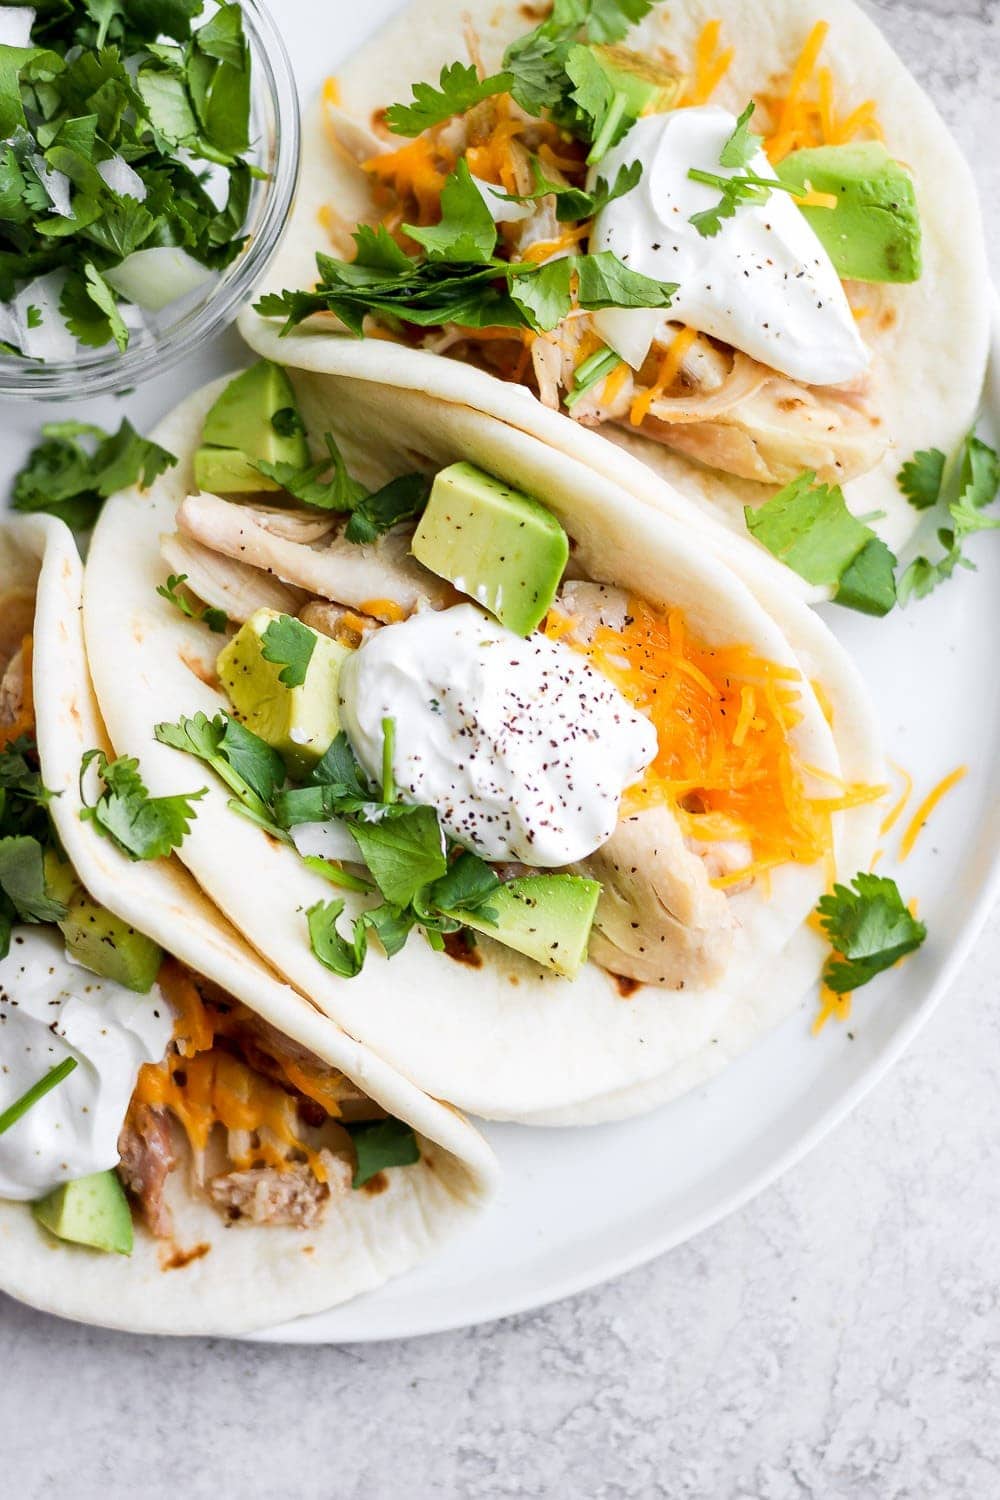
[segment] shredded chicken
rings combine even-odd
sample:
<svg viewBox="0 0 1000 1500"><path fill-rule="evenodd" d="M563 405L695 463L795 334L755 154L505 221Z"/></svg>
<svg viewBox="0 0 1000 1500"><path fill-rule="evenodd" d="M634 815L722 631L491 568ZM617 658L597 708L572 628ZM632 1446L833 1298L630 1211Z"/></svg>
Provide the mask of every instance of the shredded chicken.
<svg viewBox="0 0 1000 1500"><path fill-rule="evenodd" d="M4 670L12 658L20 649L26 636L32 634L34 615L35 599L33 590L17 588L0 592L0 673Z"/></svg>
<svg viewBox="0 0 1000 1500"><path fill-rule="evenodd" d="M393 144L379 136L375 132L330 100L324 100L324 111L331 138L349 159L361 166L364 162L394 149Z"/></svg>
<svg viewBox="0 0 1000 1500"><path fill-rule="evenodd" d="M359 647L365 635L378 626L379 622L372 617L325 601L312 600L301 609L299 616L303 623L320 633L324 634L350 649Z"/></svg>
<svg viewBox="0 0 1000 1500"><path fill-rule="evenodd" d="M161 537L160 553L173 573L186 576L187 587L205 604L224 610L230 620L241 624L259 609L265 608L293 616L300 611L307 597L305 591L290 586L262 571L211 550L190 538L174 533Z"/></svg>
<svg viewBox="0 0 1000 1500"><path fill-rule="evenodd" d="M569 637L587 645L592 643L599 627L605 627L615 631L622 631L628 619L628 593L617 586L581 580L564 582L558 597L558 606L572 621Z"/></svg>
<svg viewBox="0 0 1000 1500"><path fill-rule="evenodd" d="M118 1173L126 1189L138 1203L143 1218L151 1232L158 1237L169 1237L172 1231L171 1213L163 1198L166 1181L175 1163L169 1120L165 1111L141 1104L129 1112L117 1142L120 1158Z"/></svg>
<svg viewBox="0 0 1000 1500"><path fill-rule="evenodd" d="M608 842L577 867L578 872L601 882L602 890L590 943L590 958L611 972L646 983L674 989L711 984L723 974L732 948L734 922L726 895L711 886L704 861L687 847L677 821L668 808L659 805L623 819Z"/></svg>
<svg viewBox="0 0 1000 1500"><path fill-rule="evenodd" d="M231 502L204 493L187 497L176 513L180 532L212 550L245 563L329 601L355 608L386 622L410 613L420 605L443 608L454 598L451 587L422 568L409 556L410 530L398 527L372 545L358 545L346 541L336 522L288 511L269 510Z"/></svg>
<svg viewBox="0 0 1000 1500"><path fill-rule="evenodd" d="M19 649L10 660L0 679L0 728L17 724L21 716L24 705L25 677L23 651Z"/></svg>
<svg viewBox="0 0 1000 1500"><path fill-rule="evenodd" d="M283 1170L270 1167L256 1167L223 1174L212 1179L208 1188L213 1203L231 1219L247 1219L258 1225L283 1225L307 1228L314 1226L322 1216L330 1200L347 1196L351 1192L352 1169L345 1160L325 1150L319 1154L327 1181L321 1183L307 1163L296 1163Z"/></svg>

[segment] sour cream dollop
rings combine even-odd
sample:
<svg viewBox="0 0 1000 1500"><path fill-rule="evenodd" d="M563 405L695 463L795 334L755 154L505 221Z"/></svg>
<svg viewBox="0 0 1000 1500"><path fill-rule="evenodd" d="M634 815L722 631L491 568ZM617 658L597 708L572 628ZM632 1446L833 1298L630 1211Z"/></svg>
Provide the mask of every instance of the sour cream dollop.
<svg viewBox="0 0 1000 1500"><path fill-rule="evenodd" d="M17 929L7 958L0 962L0 1113L67 1057L78 1061L75 1070L34 1105L0 1137L0 1199L36 1200L59 1184L114 1167L119 1159L117 1142L141 1064L163 1058L173 1030L173 1011L156 988L140 996L69 961L57 934L47 929Z"/></svg>
<svg viewBox="0 0 1000 1500"><path fill-rule="evenodd" d="M610 182L622 166L639 159L644 167L641 179L632 191L607 206L596 218L590 244L591 251L611 251L631 269L658 280L679 283L668 317L722 340L760 362L807 384L839 384L864 373L870 361L842 286L826 251L789 194L775 190L765 203L742 203L714 237L703 237L689 218L719 201L720 190L688 179L691 167L721 176L735 176L746 170L756 176L778 180L764 152L759 149L746 169L725 168L718 163L722 149L738 122L730 112L715 106L687 108L641 118L603 159L598 170ZM595 314L595 323L604 338L634 369L642 364L664 315L655 309L611 309Z"/></svg>
<svg viewBox="0 0 1000 1500"><path fill-rule="evenodd" d="M341 718L354 752L370 778L380 778L384 717L396 720L393 773L405 801L434 806L445 833L488 860L518 860L528 865L556 868L582 858L604 843L615 829L622 791L637 779L657 751L656 732L613 685L570 648L536 634L524 640L487 617L472 604L420 614L375 632L344 665L341 676Z"/></svg>

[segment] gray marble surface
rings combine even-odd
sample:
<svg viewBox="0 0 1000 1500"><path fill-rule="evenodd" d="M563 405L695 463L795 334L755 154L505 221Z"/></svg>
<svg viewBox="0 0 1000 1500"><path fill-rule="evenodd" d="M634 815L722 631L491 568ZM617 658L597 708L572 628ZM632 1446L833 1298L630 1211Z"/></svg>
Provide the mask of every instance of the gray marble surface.
<svg viewBox="0 0 1000 1500"><path fill-rule="evenodd" d="M1000 962L1000 915L995 917L949 998L902 1062L864 1105L796 1169L738 1214L648 1267L571 1301L496 1325L401 1344L342 1348L289 1348L133 1339L60 1323L0 1300L0 1495L161 1500L289 1495L301 1500L511 1496L741 1500L989 1500L1000 1493ZM1000 0L889 1L873 8L908 62L934 92L981 177L995 272L1000 278Z"/></svg>

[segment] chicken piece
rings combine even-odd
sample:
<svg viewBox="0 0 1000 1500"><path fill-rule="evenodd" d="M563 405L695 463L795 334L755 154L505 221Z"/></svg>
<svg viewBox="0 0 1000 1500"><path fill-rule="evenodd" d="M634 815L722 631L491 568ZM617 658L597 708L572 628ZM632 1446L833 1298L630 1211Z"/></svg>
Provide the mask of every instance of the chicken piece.
<svg viewBox="0 0 1000 1500"><path fill-rule="evenodd" d="M593 642L598 628L604 627L621 632L628 620L628 593L617 586L581 580L565 582L558 595L557 604L560 610L572 620L572 626L568 633L570 639L589 646Z"/></svg>
<svg viewBox="0 0 1000 1500"><path fill-rule="evenodd" d="M540 400L543 405L557 411L560 406L560 387L563 357L553 334L538 334L531 343L531 361Z"/></svg>
<svg viewBox="0 0 1000 1500"><path fill-rule="evenodd" d="M35 599L33 590L17 588L0 593L0 672L1 674L21 647L25 638L32 633L34 619Z"/></svg>
<svg viewBox="0 0 1000 1500"><path fill-rule="evenodd" d="M10 660L0 679L0 730L18 724L24 707L25 681L24 652L20 648Z"/></svg>
<svg viewBox="0 0 1000 1500"><path fill-rule="evenodd" d="M349 543L337 529L338 521L287 511L274 511L226 501L203 493L186 497L176 514L180 532L212 550L250 565L321 598L355 608L386 622L410 614L419 604L441 609L454 600L451 586L421 567L409 554L412 529L396 528L370 546Z"/></svg>
<svg viewBox="0 0 1000 1500"><path fill-rule="evenodd" d="M351 1166L345 1159L323 1149L319 1155L328 1181L320 1182L307 1163L291 1163L287 1168L257 1167L232 1172L215 1177L209 1184L209 1192L214 1204L232 1220L247 1219L258 1225L281 1225L309 1228L318 1223L333 1199L345 1197L350 1193L353 1174Z"/></svg>
<svg viewBox="0 0 1000 1500"><path fill-rule="evenodd" d="M175 533L162 535L160 545L161 555L173 573L186 576L187 586L204 604L224 610L230 620L242 624L259 609L264 608L291 615L299 613L308 597L305 591L287 585L258 569L224 556L187 537Z"/></svg>
<svg viewBox="0 0 1000 1500"><path fill-rule="evenodd" d="M332 101L325 99L323 106L328 135L333 144L351 161L360 166L375 157L395 149L391 141L384 139Z"/></svg>
<svg viewBox="0 0 1000 1500"><path fill-rule="evenodd" d="M590 943L590 959L614 974L670 989L708 986L719 979L726 969L732 947L734 922L725 893L712 887L704 861L688 848L676 819L665 806L649 808L622 820L610 839L575 870L603 884Z"/></svg>
<svg viewBox="0 0 1000 1500"><path fill-rule="evenodd" d="M169 1120L165 1111L144 1104L130 1110L118 1140L119 1156L118 1174L126 1190L137 1202L143 1219L152 1234L159 1238L169 1238L172 1232L172 1221L169 1208L163 1200L166 1181L175 1164L175 1158Z"/></svg>
<svg viewBox="0 0 1000 1500"><path fill-rule="evenodd" d="M366 634L378 627L379 622L367 615L324 601L312 600L300 610L299 617L304 624L351 649L357 649Z"/></svg>

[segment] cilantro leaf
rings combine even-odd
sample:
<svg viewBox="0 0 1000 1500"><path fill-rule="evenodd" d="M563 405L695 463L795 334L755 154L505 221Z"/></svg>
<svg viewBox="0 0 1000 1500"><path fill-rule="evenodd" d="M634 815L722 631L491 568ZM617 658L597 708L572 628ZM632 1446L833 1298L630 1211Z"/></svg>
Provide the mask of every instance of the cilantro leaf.
<svg viewBox="0 0 1000 1500"><path fill-rule="evenodd" d="M947 455L937 448L916 452L911 460L903 464L897 476L897 484L912 506L918 510L931 509L940 497Z"/></svg>
<svg viewBox="0 0 1000 1500"><path fill-rule="evenodd" d="M835 883L832 893L821 898L818 904L819 920L837 956L829 961L824 972L824 982L836 993L846 993L862 986L918 948L926 939L927 927L910 914L893 879L859 872L848 887Z"/></svg>
<svg viewBox="0 0 1000 1500"><path fill-rule="evenodd" d="M270 420L273 428L280 436L287 437L305 434L305 426L300 414L295 407L289 406L278 409L273 413Z"/></svg>
<svg viewBox="0 0 1000 1500"><path fill-rule="evenodd" d="M905 605L911 598L920 599L930 594L938 585L951 577L957 565L974 572L976 566L964 556L952 530L941 528L936 535L943 550L943 555L935 562L922 555L912 560L904 570L897 584L897 594L900 605Z"/></svg>
<svg viewBox="0 0 1000 1500"><path fill-rule="evenodd" d="M760 148L760 138L751 132L749 126L756 106L752 100L739 116L736 127L723 145L719 159L721 165L731 168L739 168L747 166Z"/></svg>
<svg viewBox="0 0 1000 1500"><path fill-rule="evenodd" d="M411 910L394 906L387 902L362 913L362 920L368 929L375 931L380 943L388 958L392 958L404 948L409 936L417 922L417 917Z"/></svg>
<svg viewBox="0 0 1000 1500"><path fill-rule="evenodd" d="M722 195L716 204L691 215L689 221L703 237L714 237L721 229L724 220L734 217L739 207L747 203L764 204L773 190L778 190L796 194L800 192L799 186L785 184L777 180L744 173L728 177L692 168L686 174L690 180L716 188Z"/></svg>
<svg viewBox="0 0 1000 1500"><path fill-rule="evenodd" d="M412 1127L397 1119L391 1117L377 1122L347 1126L356 1152L356 1166L351 1186L356 1190L361 1188L381 1171L391 1168L417 1164L421 1158L418 1142Z"/></svg>
<svg viewBox="0 0 1000 1500"><path fill-rule="evenodd" d="M894 556L866 525L850 514L840 487L815 483L815 472L805 471L762 506L743 508L748 531L777 558L810 583L835 588L835 600L859 611L880 616L888 613L895 601Z"/></svg>
<svg viewBox="0 0 1000 1500"><path fill-rule="evenodd" d="M186 594L180 591L188 578L187 574L169 574L166 584L157 586L156 593L172 604L187 618L205 623L213 633L223 633L229 622L226 612L216 607L204 606L199 610L195 608Z"/></svg>
<svg viewBox="0 0 1000 1500"><path fill-rule="evenodd" d="M220 714L211 720L201 711L190 718L181 718L176 724L160 723L155 726L155 737L159 742L196 757L211 767L251 816L278 837L287 838L282 829L273 825L272 804L285 780L285 767L278 752L232 717Z"/></svg>
<svg viewBox="0 0 1000 1500"><path fill-rule="evenodd" d="M363 799L369 796L369 791L345 733L340 730L325 753L312 769L309 779L312 785L331 787L346 797Z"/></svg>
<svg viewBox="0 0 1000 1500"><path fill-rule="evenodd" d="M611 186L604 177L597 177L593 192L553 182L545 177L541 164L537 158L532 158L532 168L535 179L535 190L526 194L509 194L497 192L497 196L505 201L520 202L534 201L549 196L554 198L558 222L574 222L594 217L606 207L635 188L642 176L642 163L638 161L621 165Z"/></svg>
<svg viewBox="0 0 1000 1500"><path fill-rule="evenodd" d="M551 331L565 319L572 307L572 281L573 269L572 256L551 260L537 268L530 265L511 267L509 274L510 297L519 317L519 321L537 331Z"/></svg>
<svg viewBox="0 0 1000 1500"><path fill-rule="evenodd" d="M677 289L676 284L657 281L630 269L610 251L572 256L572 264L578 278L577 300L583 309L598 310L606 308L668 308Z"/></svg>
<svg viewBox="0 0 1000 1500"><path fill-rule="evenodd" d="M328 903L317 902L306 912L311 948L314 956L327 968L342 977L355 977L362 969L367 952L367 940L365 924L359 917L354 920L351 940L345 939L337 928L337 920L344 909L344 899L337 899Z"/></svg>
<svg viewBox="0 0 1000 1500"><path fill-rule="evenodd" d="M463 158L445 181L441 194L441 219L438 224L427 228L411 224L403 224L404 233L424 246L430 261L489 262L497 243L497 228L482 195L472 179L467 161Z"/></svg>
<svg viewBox="0 0 1000 1500"><path fill-rule="evenodd" d="M327 433L324 439L330 457L301 468L285 462L272 463L262 460L255 461L255 465L260 472L279 483L287 492L304 504L320 509L335 511L351 511L365 496L365 487L350 477L338 446L332 435Z"/></svg>
<svg viewBox="0 0 1000 1500"><path fill-rule="evenodd" d="M66 915L65 905L49 896L45 886L42 844L34 837L24 835L0 838L0 890L10 903L19 920L31 923L55 923Z"/></svg>
<svg viewBox="0 0 1000 1500"><path fill-rule="evenodd" d="M513 74L502 72L480 80L475 65L456 62L442 67L437 90L425 81L412 85L413 101L409 104L394 104L386 111L385 120L390 130L397 135L413 137L455 115L462 114L483 100L507 91L513 82Z"/></svg>
<svg viewBox="0 0 1000 1500"><path fill-rule="evenodd" d="M413 473L399 476L380 489L361 500L350 515L344 534L346 540L356 544L371 544L397 524L421 514L427 502L431 483L425 475Z"/></svg>
<svg viewBox="0 0 1000 1500"><path fill-rule="evenodd" d="M482 912L485 905L501 886L501 882L495 871L482 859L470 851L463 851L450 864L446 873L431 885L424 897L424 906L447 912L462 910Z"/></svg>
<svg viewBox="0 0 1000 1500"><path fill-rule="evenodd" d="M299 687L304 683L317 640L316 634L299 620L287 615L282 615L269 623L262 636L261 649L263 659L271 663L282 665L283 670L279 674L278 681L290 688Z"/></svg>
<svg viewBox="0 0 1000 1500"><path fill-rule="evenodd" d="M139 774L139 763L135 758L122 757L109 762L104 750L94 749L85 753L81 763L81 778L93 762L103 787L95 803L85 804L80 813L80 820L90 822L135 861L165 857L183 842L196 815L192 804L206 794L207 789L167 797L151 798Z"/></svg>
<svg viewBox="0 0 1000 1500"><path fill-rule="evenodd" d="M97 426L69 421L44 424L41 430L43 441L35 447L14 480L12 503L15 510L33 512L43 511L57 516L77 531L91 528L104 500L116 491L136 484L146 488L177 459L165 449L138 435L126 418L113 436Z"/></svg>
<svg viewBox="0 0 1000 1500"><path fill-rule="evenodd" d="M375 881L386 900L399 907L407 907L421 888L444 875L447 869L444 842L436 813L432 807L416 806L402 809L395 815L377 822L365 821L358 817L349 819L348 826Z"/></svg>

